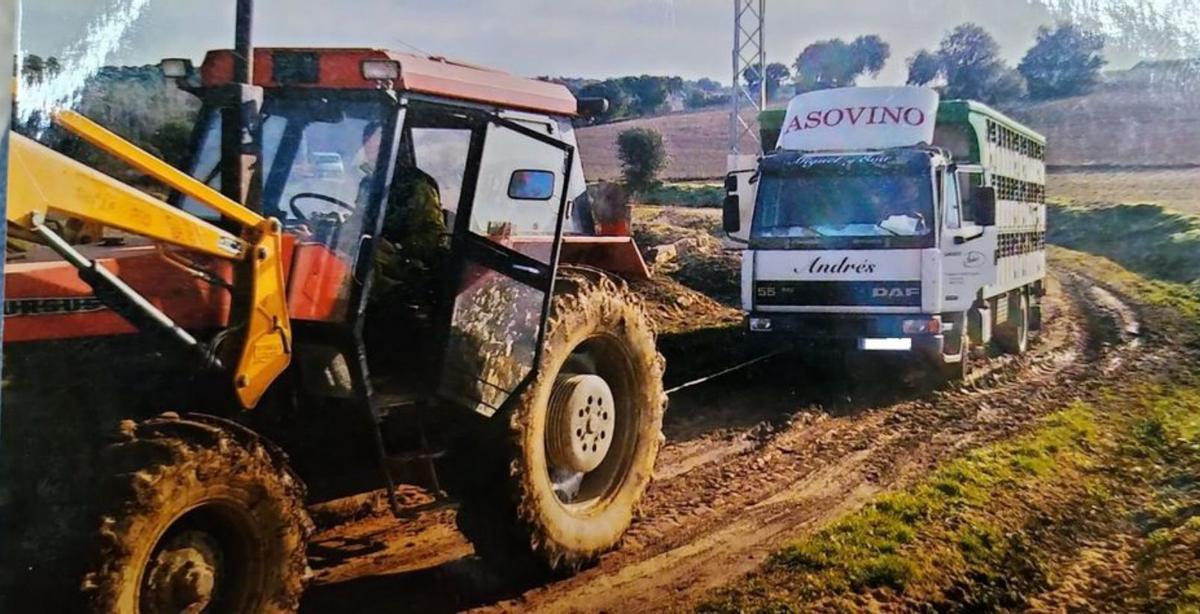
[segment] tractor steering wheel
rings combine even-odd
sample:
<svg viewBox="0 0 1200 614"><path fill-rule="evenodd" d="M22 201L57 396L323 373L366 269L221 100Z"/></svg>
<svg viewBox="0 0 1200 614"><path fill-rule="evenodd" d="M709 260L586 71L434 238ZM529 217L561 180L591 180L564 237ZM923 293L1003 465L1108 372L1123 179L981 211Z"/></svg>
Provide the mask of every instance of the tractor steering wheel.
<svg viewBox="0 0 1200 614"><path fill-rule="evenodd" d="M301 199L308 198L332 204L351 213L355 210L354 206L339 199L323 194L311 192L302 192L295 195L289 200L288 207L290 211L296 218L302 222L309 222L308 217L301 212L295 203Z"/></svg>

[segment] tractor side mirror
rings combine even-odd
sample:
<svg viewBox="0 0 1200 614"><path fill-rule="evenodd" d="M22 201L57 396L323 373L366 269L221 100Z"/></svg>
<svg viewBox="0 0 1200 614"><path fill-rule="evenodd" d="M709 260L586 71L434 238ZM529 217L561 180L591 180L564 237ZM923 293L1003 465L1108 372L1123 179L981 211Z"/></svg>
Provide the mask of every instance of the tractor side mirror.
<svg viewBox="0 0 1200 614"><path fill-rule="evenodd" d="M997 195L995 187L989 186L978 186L973 189L972 200L975 207L975 221L982 226L991 226L996 224L996 207Z"/></svg>
<svg viewBox="0 0 1200 614"><path fill-rule="evenodd" d="M512 173L508 188L508 198L516 200L548 200L552 198L555 190L555 176L553 172L541 170L517 170Z"/></svg>
<svg viewBox="0 0 1200 614"><path fill-rule="evenodd" d="M724 199L723 204L723 227L725 232L730 234L739 232L741 230L740 225L740 202L738 194L727 194Z"/></svg>

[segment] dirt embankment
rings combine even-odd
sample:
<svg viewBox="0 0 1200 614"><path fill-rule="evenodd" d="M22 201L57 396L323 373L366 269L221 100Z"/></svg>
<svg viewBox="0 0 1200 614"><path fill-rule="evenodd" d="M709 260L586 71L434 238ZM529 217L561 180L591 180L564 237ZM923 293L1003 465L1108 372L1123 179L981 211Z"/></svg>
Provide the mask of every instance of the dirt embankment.
<svg viewBox="0 0 1200 614"><path fill-rule="evenodd" d="M654 300L663 297L664 292L673 292L677 284L692 292L678 295L685 302L696 301L696 305L687 309L685 319L664 318L659 321L660 331L670 333L701 328L732 320L739 315L736 309L740 304L739 272L741 259L740 253L725 250L722 241L724 234L720 227L719 211L705 209L687 209L667 207L637 207L634 213L634 237L644 253L655 277L654 283L639 289Z"/></svg>

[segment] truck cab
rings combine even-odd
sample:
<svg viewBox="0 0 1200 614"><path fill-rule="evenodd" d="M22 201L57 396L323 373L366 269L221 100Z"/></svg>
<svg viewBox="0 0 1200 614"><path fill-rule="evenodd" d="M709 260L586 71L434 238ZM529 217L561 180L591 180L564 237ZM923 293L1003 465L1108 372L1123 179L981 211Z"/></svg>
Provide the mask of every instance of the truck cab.
<svg viewBox="0 0 1200 614"><path fill-rule="evenodd" d="M1001 174L970 154L973 134L948 121L935 131L940 105L936 92L919 88L847 88L798 95L785 114L763 115L764 138L775 136L779 147L759 159L752 171L732 172L727 181L725 230L743 245L742 302L750 331L783 335L832 349L913 352L952 375L964 372L969 345L989 340L997 297L1017 291L1017 302L1038 295L1045 257L1014 283L999 284L1000 242L1010 235L1011 213L998 226L995 181ZM1044 232L1044 217L1025 220Z"/></svg>

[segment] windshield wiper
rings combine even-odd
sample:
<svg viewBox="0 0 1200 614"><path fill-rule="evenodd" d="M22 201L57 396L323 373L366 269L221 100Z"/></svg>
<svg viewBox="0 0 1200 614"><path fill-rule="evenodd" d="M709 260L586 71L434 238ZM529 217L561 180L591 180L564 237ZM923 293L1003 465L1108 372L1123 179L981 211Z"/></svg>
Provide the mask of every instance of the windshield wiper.
<svg viewBox="0 0 1200 614"><path fill-rule="evenodd" d="M876 227L887 232L892 236L903 236L902 234L896 231L883 226L880 224L875 224Z"/></svg>

